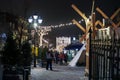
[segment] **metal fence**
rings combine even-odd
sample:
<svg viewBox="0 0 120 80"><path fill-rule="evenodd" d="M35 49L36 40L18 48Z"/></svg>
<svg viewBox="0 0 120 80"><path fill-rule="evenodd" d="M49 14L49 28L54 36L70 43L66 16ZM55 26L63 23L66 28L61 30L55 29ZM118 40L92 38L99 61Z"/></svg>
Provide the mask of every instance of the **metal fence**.
<svg viewBox="0 0 120 80"><path fill-rule="evenodd" d="M89 58L90 62L89 69L90 71L89 76L89 80L120 80L120 39L119 39L111 38L113 39L108 39L104 40L106 39L102 40L103 39L99 40L101 39L95 40L90 40L90 56L89 54L90 60Z"/></svg>

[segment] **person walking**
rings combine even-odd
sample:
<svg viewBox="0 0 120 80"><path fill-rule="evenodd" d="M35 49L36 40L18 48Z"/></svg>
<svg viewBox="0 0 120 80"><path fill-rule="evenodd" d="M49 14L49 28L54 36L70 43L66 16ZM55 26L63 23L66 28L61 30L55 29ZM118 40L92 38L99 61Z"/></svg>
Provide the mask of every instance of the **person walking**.
<svg viewBox="0 0 120 80"><path fill-rule="evenodd" d="M46 65L46 69L47 71L49 67L51 71L52 69L53 71L52 67L52 63L53 55L51 51L48 51L46 54L46 59L47 63Z"/></svg>
<svg viewBox="0 0 120 80"><path fill-rule="evenodd" d="M68 58L67 52L66 54L65 52L64 57L65 64L67 64Z"/></svg>
<svg viewBox="0 0 120 80"><path fill-rule="evenodd" d="M64 53L60 52L59 57L60 61L60 65L64 64L63 63L64 57Z"/></svg>
<svg viewBox="0 0 120 80"><path fill-rule="evenodd" d="M56 50L55 52L55 63L58 64L59 56L59 54Z"/></svg>

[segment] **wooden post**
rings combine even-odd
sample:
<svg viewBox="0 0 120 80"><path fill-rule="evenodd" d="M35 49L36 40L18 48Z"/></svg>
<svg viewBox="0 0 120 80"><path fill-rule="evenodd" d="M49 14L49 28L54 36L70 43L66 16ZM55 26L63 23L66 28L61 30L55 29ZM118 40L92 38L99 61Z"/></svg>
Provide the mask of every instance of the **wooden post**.
<svg viewBox="0 0 120 80"><path fill-rule="evenodd" d="M89 72L89 33L86 33L86 64L85 71L85 75L88 76Z"/></svg>
<svg viewBox="0 0 120 80"><path fill-rule="evenodd" d="M120 11L120 7L119 10L118 8L110 18L112 20L116 17L117 13L118 15Z"/></svg>
<svg viewBox="0 0 120 80"><path fill-rule="evenodd" d="M102 22L99 21L101 20L97 20L95 23L95 27L96 26L99 24L102 28L104 27L102 23ZM98 30L96 27L95 28L95 30Z"/></svg>
<svg viewBox="0 0 120 80"><path fill-rule="evenodd" d="M105 19L109 19L109 18L100 8L96 8L96 9ZM113 26L116 30L117 27L115 23L111 20L112 27ZM117 12L111 17L111 19L115 17L113 16L115 16ZM119 11L119 10L118 9L118 11Z"/></svg>
<svg viewBox="0 0 120 80"><path fill-rule="evenodd" d="M82 16L85 21L87 18L77 7L73 4L72 3L72 8L81 16Z"/></svg>
<svg viewBox="0 0 120 80"><path fill-rule="evenodd" d="M74 18L72 21L74 23L85 33L86 31L83 27L83 26L78 23Z"/></svg>
<svg viewBox="0 0 120 80"><path fill-rule="evenodd" d="M92 23L93 31L92 38L95 39L95 13L93 13L92 16Z"/></svg>

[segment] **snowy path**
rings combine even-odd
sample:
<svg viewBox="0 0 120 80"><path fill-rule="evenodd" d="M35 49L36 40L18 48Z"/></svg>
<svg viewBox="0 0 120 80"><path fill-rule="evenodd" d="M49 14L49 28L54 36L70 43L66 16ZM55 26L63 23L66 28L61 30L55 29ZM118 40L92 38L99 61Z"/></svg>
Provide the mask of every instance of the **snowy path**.
<svg viewBox="0 0 120 80"><path fill-rule="evenodd" d="M32 69L31 78L31 80L87 80L85 79L84 78L84 67L77 67L63 66L54 66L53 68L54 70L53 71L47 70L44 68L36 68Z"/></svg>

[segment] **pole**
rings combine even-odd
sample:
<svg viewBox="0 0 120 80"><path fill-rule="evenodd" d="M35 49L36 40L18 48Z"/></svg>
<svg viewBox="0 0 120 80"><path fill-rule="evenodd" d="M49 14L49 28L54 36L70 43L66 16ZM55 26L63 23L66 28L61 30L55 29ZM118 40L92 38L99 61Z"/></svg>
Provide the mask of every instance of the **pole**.
<svg viewBox="0 0 120 80"><path fill-rule="evenodd" d="M92 36L92 31L90 27L89 34L89 80L93 79L92 78L92 59L91 46L91 42L92 38L91 40Z"/></svg>
<svg viewBox="0 0 120 80"><path fill-rule="evenodd" d="M35 29L34 38L34 67L36 67L36 59L35 48L35 41L36 37L35 39L36 31Z"/></svg>
<svg viewBox="0 0 120 80"><path fill-rule="evenodd" d="M92 37L93 39L95 38L95 13L94 13L94 5L95 5L95 0L93 0L93 4L92 4L92 11L91 11L91 16L92 16L92 26L90 25L90 29L89 29L89 80L92 80L92 50L91 47L93 46L91 45ZM93 31L93 35L92 35L92 31ZM92 27L92 28L91 28Z"/></svg>

